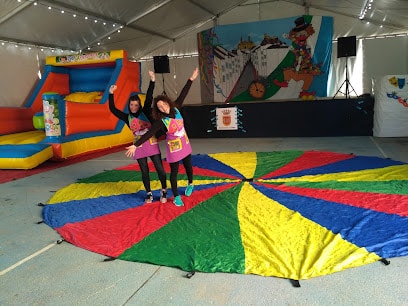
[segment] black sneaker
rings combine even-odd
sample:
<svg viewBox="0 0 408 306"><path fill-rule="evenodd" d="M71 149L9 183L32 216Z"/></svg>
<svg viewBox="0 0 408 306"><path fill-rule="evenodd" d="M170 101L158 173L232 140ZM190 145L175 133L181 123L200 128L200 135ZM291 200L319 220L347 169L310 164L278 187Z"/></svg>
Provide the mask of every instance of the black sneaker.
<svg viewBox="0 0 408 306"><path fill-rule="evenodd" d="M166 190L162 190L161 192L160 201L162 203L166 203L167 201L167 192Z"/></svg>
<svg viewBox="0 0 408 306"><path fill-rule="evenodd" d="M152 203L153 201L153 197L152 192L148 192L145 199L145 203Z"/></svg>

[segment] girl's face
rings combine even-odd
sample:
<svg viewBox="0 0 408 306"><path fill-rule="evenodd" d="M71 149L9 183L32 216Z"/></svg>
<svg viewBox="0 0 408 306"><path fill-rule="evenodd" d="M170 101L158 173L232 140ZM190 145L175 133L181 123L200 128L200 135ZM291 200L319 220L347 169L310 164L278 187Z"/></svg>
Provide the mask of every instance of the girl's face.
<svg viewBox="0 0 408 306"><path fill-rule="evenodd" d="M160 99L157 103L157 107L161 112L165 114L169 114L170 112L170 107L168 103L161 100Z"/></svg>
<svg viewBox="0 0 408 306"><path fill-rule="evenodd" d="M132 113L136 113L139 110L140 106L138 101L136 100L132 101L130 101L129 106L129 108Z"/></svg>

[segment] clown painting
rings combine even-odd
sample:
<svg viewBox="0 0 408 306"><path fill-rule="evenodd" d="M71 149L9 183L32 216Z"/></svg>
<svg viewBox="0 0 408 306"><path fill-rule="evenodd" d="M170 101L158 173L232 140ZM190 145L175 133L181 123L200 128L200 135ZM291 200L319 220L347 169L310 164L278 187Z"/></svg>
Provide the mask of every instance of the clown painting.
<svg viewBox="0 0 408 306"><path fill-rule="evenodd" d="M312 99L316 93L308 91L315 75L321 74L320 64L314 65L312 61L311 49L307 43L308 38L315 33L313 26L305 21L304 17L300 17L294 21L296 25L289 33L288 37L292 42L290 49L293 53L295 58L293 65L284 69L284 78L285 82L284 85L292 79L296 81L302 80L303 82L302 90L299 95L302 99Z"/></svg>

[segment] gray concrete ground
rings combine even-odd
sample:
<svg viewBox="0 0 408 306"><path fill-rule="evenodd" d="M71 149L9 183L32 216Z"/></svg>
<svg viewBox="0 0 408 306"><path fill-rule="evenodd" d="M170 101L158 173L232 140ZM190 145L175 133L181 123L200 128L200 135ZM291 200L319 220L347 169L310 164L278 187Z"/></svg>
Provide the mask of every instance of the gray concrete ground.
<svg viewBox="0 0 408 306"><path fill-rule="evenodd" d="M408 305L408 257L393 258L390 265L385 265L380 262L302 281L300 289L293 287L287 279L250 275L215 273L196 273L191 279L185 278L186 272L173 268L118 260L106 262L104 256L81 249L65 242L58 244L59 235L45 224L37 224L41 219L41 208L36 203L46 203L55 191L74 182L79 178L89 177L106 169L113 169L132 162L124 156L123 151L35 175L0 185L0 305ZM330 138L306 138L192 139L194 154L203 153L246 151L319 150L381 157L408 162L408 138L342 137Z"/></svg>

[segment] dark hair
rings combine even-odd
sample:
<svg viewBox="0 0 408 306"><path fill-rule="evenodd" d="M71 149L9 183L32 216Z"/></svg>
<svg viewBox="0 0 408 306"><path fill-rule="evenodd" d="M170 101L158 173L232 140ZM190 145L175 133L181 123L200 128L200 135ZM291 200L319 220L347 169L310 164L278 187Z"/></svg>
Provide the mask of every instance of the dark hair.
<svg viewBox="0 0 408 306"><path fill-rule="evenodd" d="M141 111L142 106L141 103L140 97L136 94L131 96L130 97L128 101L128 113L133 115L134 116L138 116ZM130 108L130 103L133 101L137 101L139 106L139 108L137 112L136 113L132 113L131 109Z"/></svg>
<svg viewBox="0 0 408 306"><path fill-rule="evenodd" d="M138 101L138 102L140 106L141 102L140 97L136 94L131 96L130 97L128 101L129 104L131 101Z"/></svg>
<svg viewBox="0 0 408 306"><path fill-rule="evenodd" d="M160 120L165 117L169 117L174 118L175 116L176 111L175 110L176 106L174 101L170 99L167 95L159 95L154 98L152 108L152 116L154 120ZM169 114L166 114L162 112L158 109L157 104L160 100L168 104L170 108Z"/></svg>

